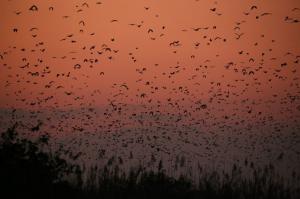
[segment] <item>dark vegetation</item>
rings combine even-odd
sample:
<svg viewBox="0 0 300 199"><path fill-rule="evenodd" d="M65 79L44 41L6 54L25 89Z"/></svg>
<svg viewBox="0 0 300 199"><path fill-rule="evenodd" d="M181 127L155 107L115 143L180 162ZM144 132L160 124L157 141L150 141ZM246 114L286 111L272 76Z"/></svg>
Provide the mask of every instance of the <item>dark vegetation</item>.
<svg viewBox="0 0 300 199"><path fill-rule="evenodd" d="M187 177L182 176L177 179L167 176L164 171L161 161L157 171L146 171L146 169L140 166L126 173L122 171L117 165L108 164L102 168L92 167L86 175L86 180L83 180L83 172L80 167L70 163L60 157L58 153L54 153L49 150L41 150L48 146L49 137L46 135L39 137L33 141L22 138L16 133L17 123L5 132L1 134L0 145L0 195L9 198L23 198L25 197L36 198L140 198L212 198L265 199L300 198L299 184L289 184L276 174L272 165L269 165L262 169L257 168L252 164L245 162L244 167L249 167L249 177L243 177L242 168L234 164L231 173L209 172L202 172L197 185L193 184ZM67 179L67 176L75 176L74 180Z"/></svg>

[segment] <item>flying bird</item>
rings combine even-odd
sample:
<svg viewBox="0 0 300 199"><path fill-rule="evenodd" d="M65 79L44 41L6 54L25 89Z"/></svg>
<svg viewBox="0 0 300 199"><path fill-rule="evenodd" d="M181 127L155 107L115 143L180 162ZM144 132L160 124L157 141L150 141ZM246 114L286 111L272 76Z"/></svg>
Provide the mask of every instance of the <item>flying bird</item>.
<svg viewBox="0 0 300 199"><path fill-rule="evenodd" d="M38 7L36 5L32 5L29 9L31 11L38 11Z"/></svg>

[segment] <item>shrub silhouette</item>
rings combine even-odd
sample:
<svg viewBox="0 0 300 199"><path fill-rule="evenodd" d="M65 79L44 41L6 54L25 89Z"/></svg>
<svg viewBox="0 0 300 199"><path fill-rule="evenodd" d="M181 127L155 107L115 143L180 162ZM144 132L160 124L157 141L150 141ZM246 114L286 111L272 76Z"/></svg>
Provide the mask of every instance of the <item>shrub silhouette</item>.
<svg viewBox="0 0 300 199"><path fill-rule="evenodd" d="M64 176L72 171L74 167L70 165L63 159L62 159L57 155L52 154L48 152L42 152L41 147L48 144L49 137L46 135L42 136L36 141L20 138L16 131L18 125L17 123L10 127L6 132L2 133L0 143L0 173L1 195L6 195L11 197L18 196L26 196L42 198L52 198L57 191L62 192L62 190L67 192L71 189L63 179Z"/></svg>

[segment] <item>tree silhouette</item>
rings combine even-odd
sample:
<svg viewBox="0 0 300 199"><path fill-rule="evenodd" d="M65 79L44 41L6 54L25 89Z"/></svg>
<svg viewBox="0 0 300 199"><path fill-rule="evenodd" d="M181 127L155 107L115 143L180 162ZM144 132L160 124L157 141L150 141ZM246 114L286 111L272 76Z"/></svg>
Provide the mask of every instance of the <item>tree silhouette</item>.
<svg viewBox="0 0 300 199"><path fill-rule="evenodd" d="M20 138L16 130L19 123L16 123L5 132L1 134L0 143L0 173L1 193L12 197L15 196L25 196L45 198L52 198L57 190L58 190L67 183L63 179L64 175L70 173L74 168L73 166L68 164L65 160L56 155L49 152L45 152L41 150L42 146L48 145L49 136L47 135L40 136L37 141L32 141L29 139Z"/></svg>

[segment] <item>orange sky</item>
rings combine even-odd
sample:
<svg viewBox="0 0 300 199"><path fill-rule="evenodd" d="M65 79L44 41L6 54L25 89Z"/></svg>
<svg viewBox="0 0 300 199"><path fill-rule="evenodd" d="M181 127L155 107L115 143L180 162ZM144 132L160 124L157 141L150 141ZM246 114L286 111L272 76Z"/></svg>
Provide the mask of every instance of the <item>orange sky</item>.
<svg viewBox="0 0 300 199"><path fill-rule="evenodd" d="M95 1L39 1L12 1L0 1L0 49L1 59L0 78L1 84L0 107L40 108L51 107L56 103L58 108L88 105L96 106L109 104L110 100L130 104L144 104L151 100L154 104L159 100L163 103L168 103L167 98L171 97L175 101L185 97L187 101L179 101L184 106L190 106L200 99L207 101L215 93L232 93L225 101L241 103L241 99L266 100L276 94L283 98L289 93L299 96L299 79L293 79L299 77L299 63L294 62L299 60L300 50L300 23L291 23L300 19L300 9L300 4L297 0L257 1L213 1L201 0L149 1L132 0L128 1L103 1L99 4ZM38 11L28 10L34 4L38 7ZM169 46L173 41L179 41L179 46ZM81 64L81 69L74 69L74 64ZM230 61L234 64L227 69L225 67ZM179 87L186 88L190 94L185 93ZM45 102L40 102L47 97L52 97ZM287 63L287 66L281 67L281 63ZM141 97L143 93L147 94L145 98ZM255 75L248 75L251 70ZM243 34L239 39L237 34ZM239 96L231 95L236 92ZM31 75L38 72L38 76ZM277 78L276 74L284 78ZM202 28L197 31L192 29ZM243 71L248 74L243 76ZM90 60L84 63L84 59Z"/></svg>
<svg viewBox="0 0 300 199"><path fill-rule="evenodd" d="M232 0L228 1L190 0L84 0L66 0L36 1L0 0L0 129L4 130L14 121L18 122L22 128L30 130L42 121L41 132L52 133L56 145L62 144L79 151L86 151L86 155L98 157L98 152L106 147L109 152L128 156L131 151L138 153L143 161L146 153L153 154L170 152L170 156L189 154L192 161L219 163L222 168L229 159L236 161L238 156L269 161L275 160L283 150L287 159L282 163L284 170L290 170L284 165L293 165L299 169L300 89L300 72L299 68L300 54L300 0ZM35 4L38 10L29 9ZM123 148L125 141L129 147Z"/></svg>

